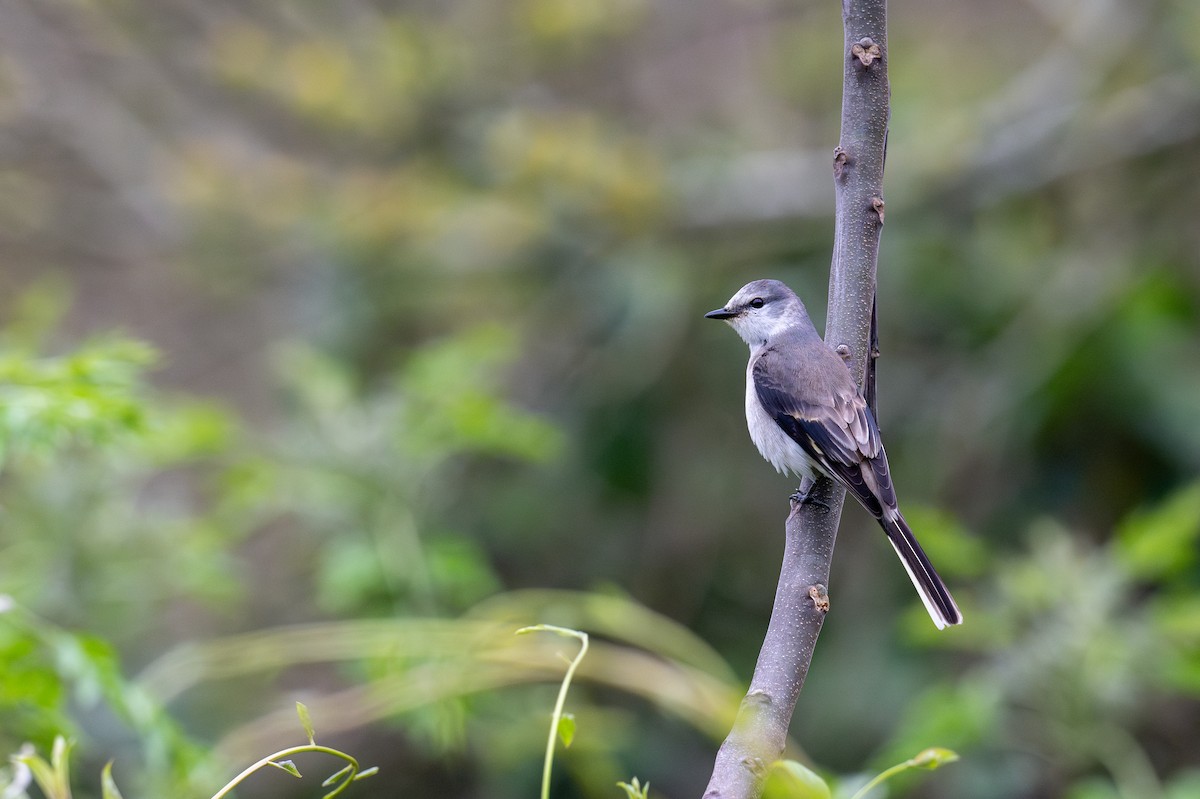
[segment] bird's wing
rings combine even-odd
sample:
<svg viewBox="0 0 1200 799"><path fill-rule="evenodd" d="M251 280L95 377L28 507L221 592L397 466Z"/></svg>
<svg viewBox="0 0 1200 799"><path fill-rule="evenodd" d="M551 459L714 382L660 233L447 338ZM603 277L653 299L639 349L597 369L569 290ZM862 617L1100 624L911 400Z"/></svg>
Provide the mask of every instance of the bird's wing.
<svg viewBox="0 0 1200 799"><path fill-rule="evenodd" d="M755 388L763 408L789 436L833 478L842 484L878 519L886 507L896 507L896 498L876 421L845 366L835 354L821 343L802 352L783 351L779 348L766 348L757 358L751 370Z"/></svg>

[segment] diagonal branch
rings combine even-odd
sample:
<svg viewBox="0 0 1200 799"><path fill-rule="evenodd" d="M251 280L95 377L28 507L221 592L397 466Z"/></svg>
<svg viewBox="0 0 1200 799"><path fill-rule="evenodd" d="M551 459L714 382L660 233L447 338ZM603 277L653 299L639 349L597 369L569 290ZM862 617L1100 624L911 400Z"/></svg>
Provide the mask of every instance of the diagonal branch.
<svg viewBox="0 0 1200 799"><path fill-rule="evenodd" d="M886 0L842 0L845 43L841 140L833 158L836 199L835 242L830 276L826 342L844 357L859 383L867 389L874 405L873 328L878 247L884 218L882 183L889 108L889 89L887 77ZM730 733L718 753L704 799L751 799L760 796L768 770L783 752L791 719L829 603L826 587L845 491L824 477L809 491L810 503L793 502L785 527L785 552L772 615L751 683Z"/></svg>

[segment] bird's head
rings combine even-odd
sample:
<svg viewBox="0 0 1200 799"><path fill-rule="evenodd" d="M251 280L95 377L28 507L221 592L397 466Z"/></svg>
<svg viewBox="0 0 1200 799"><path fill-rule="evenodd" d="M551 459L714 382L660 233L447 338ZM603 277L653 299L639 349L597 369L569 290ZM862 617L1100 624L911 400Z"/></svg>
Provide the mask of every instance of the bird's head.
<svg viewBox="0 0 1200 799"><path fill-rule="evenodd" d="M729 323L744 341L752 347L765 341L775 333L807 318L806 310L798 297L788 286L778 280L762 279L746 284L721 308L708 312L704 318L723 320Z"/></svg>

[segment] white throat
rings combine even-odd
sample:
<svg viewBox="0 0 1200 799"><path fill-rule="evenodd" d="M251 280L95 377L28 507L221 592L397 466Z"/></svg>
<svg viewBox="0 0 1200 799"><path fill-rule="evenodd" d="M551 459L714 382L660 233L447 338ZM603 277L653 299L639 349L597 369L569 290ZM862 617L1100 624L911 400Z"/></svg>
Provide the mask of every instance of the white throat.
<svg viewBox="0 0 1200 799"><path fill-rule="evenodd" d="M731 321L731 325L751 350L761 345L771 338L788 329L792 325L786 315L773 315L769 316L756 314L739 317Z"/></svg>

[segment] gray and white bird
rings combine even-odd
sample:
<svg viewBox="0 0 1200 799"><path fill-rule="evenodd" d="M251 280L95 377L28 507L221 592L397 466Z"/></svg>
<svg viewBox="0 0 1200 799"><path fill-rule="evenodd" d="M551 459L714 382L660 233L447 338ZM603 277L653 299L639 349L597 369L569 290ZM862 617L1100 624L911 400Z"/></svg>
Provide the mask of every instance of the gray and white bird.
<svg viewBox="0 0 1200 799"><path fill-rule="evenodd" d="M763 457L782 473L789 472L812 479L823 473L841 485L879 522L905 568L935 625L940 629L963 622L960 611L901 514L876 420L844 361L822 341L798 295L778 280L756 280L741 288L723 307L705 314L706 318L725 320L749 346L745 408L750 436Z"/></svg>

